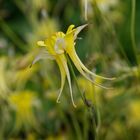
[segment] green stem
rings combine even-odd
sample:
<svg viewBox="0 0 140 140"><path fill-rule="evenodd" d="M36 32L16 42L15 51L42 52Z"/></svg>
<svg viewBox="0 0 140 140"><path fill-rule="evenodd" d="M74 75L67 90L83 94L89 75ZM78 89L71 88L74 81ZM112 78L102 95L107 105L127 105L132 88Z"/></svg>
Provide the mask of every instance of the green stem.
<svg viewBox="0 0 140 140"><path fill-rule="evenodd" d="M98 140L99 138L99 132L101 125L101 119L99 107L99 104L96 103L98 103L97 100L97 95L95 89L95 85L94 87L94 98L95 110L97 114L96 113L97 117L97 121L96 134L96 139Z"/></svg>
<svg viewBox="0 0 140 140"><path fill-rule="evenodd" d="M137 51L136 41L135 36L135 23L136 9L136 0L132 0L131 2L132 2L131 18L131 24L130 28L131 36L132 47L135 54L136 62L138 66L138 71L139 77L140 75L140 70L139 69L140 69L138 56Z"/></svg>
<svg viewBox="0 0 140 140"><path fill-rule="evenodd" d="M87 118L88 114L88 110L84 110L83 121L84 126L83 131L83 136L84 140L87 140L88 138L88 131L89 127L88 116Z"/></svg>
<svg viewBox="0 0 140 140"><path fill-rule="evenodd" d="M96 125L95 121L95 120L96 119L92 118L96 116L93 116L97 114L93 114L92 109L92 105L90 106L89 104L89 106L85 103L85 101L86 103L85 98L80 89L78 84L76 76L74 71L70 60L68 55L66 53L66 56L68 63L70 69L73 76L74 77L77 88L80 93L81 97L83 101L86 106L92 120L92 125L93 123L92 127L95 135L95 139L97 139L97 135L96 128L95 123Z"/></svg>
<svg viewBox="0 0 140 140"><path fill-rule="evenodd" d="M77 88L79 90L81 97L84 103L84 98L82 93L78 85L77 79L74 71L71 63L69 58L67 54L66 55L69 67L73 76L74 77ZM75 128L75 130L77 134L78 139L81 140L82 138L82 134L78 123L74 117L72 113L71 117L72 117L73 124Z"/></svg>
<svg viewBox="0 0 140 140"><path fill-rule="evenodd" d="M78 140L82 140L82 134L78 121L75 117L73 113L71 113L71 117L73 124L77 137Z"/></svg>
<svg viewBox="0 0 140 140"><path fill-rule="evenodd" d="M87 21L88 17L87 19L88 9L88 0L85 0L84 9L85 7L84 11L85 11L84 15L85 17L85 21Z"/></svg>
<svg viewBox="0 0 140 140"><path fill-rule="evenodd" d="M131 18L131 28L130 26L131 30L130 28L131 32L131 38L133 50L136 55L137 53L137 51L135 37L135 12L136 4L136 0L132 0L132 5ZM138 63L138 62L137 61L137 63Z"/></svg>
<svg viewBox="0 0 140 140"><path fill-rule="evenodd" d="M66 55L67 59L70 70L73 76L78 90L83 101L84 102L85 102L84 99L83 95L79 87L76 76L74 71L70 60L67 54Z"/></svg>
<svg viewBox="0 0 140 140"><path fill-rule="evenodd" d="M135 26L136 12L136 0L132 0L132 5L131 18L131 28L130 26L131 35L132 47L135 54L137 64L139 67L139 61L137 53L137 48L135 34Z"/></svg>

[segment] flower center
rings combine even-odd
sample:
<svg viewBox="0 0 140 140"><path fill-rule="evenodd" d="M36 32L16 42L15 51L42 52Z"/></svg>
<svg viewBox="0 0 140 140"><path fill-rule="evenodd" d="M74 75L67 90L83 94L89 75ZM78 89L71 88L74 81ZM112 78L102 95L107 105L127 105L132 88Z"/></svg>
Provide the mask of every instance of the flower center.
<svg viewBox="0 0 140 140"><path fill-rule="evenodd" d="M61 54L64 53L64 50L66 46L66 43L64 39L65 38L59 37L56 39L56 42L54 47L55 51L57 54Z"/></svg>

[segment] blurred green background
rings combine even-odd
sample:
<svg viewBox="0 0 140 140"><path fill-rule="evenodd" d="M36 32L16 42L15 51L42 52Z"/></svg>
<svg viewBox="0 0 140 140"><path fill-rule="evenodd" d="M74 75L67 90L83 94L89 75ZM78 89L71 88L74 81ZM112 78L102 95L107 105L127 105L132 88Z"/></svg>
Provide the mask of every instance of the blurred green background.
<svg viewBox="0 0 140 140"><path fill-rule="evenodd" d="M87 20L85 20L84 14L85 0L0 0L0 140L89 140L140 140L140 25L140 0L87 0ZM66 83L61 99L61 103L57 105L56 101L60 84L60 75L58 67L54 61L44 60L38 62L30 68L29 67L33 60L36 52L37 41L45 39L55 32L60 31L66 32L67 28L71 23L77 26L88 23L88 27L82 31L79 36L83 39L77 39L76 44L76 50L83 63L90 69L98 74L110 77L116 77L115 81L105 81L97 80L104 85L112 87L112 89L106 90L93 85L81 76L73 65L79 87L71 74L74 97L77 108L73 108L70 97L68 84ZM78 87L84 95L84 102L81 98Z"/></svg>

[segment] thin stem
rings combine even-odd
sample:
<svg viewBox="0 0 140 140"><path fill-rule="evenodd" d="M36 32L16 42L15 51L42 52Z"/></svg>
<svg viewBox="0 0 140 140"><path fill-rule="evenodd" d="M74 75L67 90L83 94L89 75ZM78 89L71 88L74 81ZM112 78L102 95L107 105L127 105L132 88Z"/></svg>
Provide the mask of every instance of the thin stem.
<svg viewBox="0 0 140 140"><path fill-rule="evenodd" d="M140 73L139 70L140 66L139 65L139 61L137 51L136 41L135 36L135 23L136 9L136 0L132 0L131 2L132 2L131 18L131 24L130 28L131 36L132 47L135 54L136 62L138 66L138 75Z"/></svg>
<svg viewBox="0 0 140 140"><path fill-rule="evenodd" d="M88 9L88 0L85 0L84 9L85 13L84 11L85 16L84 14L85 17L86 22L87 21L87 17Z"/></svg>
<svg viewBox="0 0 140 140"><path fill-rule="evenodd" d="M81 91L77 81L77 79L74 71L70 60L67 54L66 55L66 56L68 63L70 69L73 76L74 77L77 88L79 90L81 97L83 101L86 106L91 118L93 126L92 124L93 131L94 129L95 139L97 139L97 135L96 128L95 123L96 125L95 121L94 117L93 119L94 115L95 115L97 114L93 114L93 105L86 105L89 104L85 102L88 102L85 97Z"/></svg>
<svg viewBox="0 0 140 140"><path fill-rule="evenodd" d="M82 93L79 87L76 76L71 63L69 58L67 54L66 55L67 59L70 70L74 78L77 88L80 93L81 97L84 103L84 98Z"/></svg>
<svg viewBox="0 0 140 140"><path fill-rule="evenodd" d="M84 140L87 140L88 138L89 124L88 119L87 115L88 117L88 110L84 110L83 121L84 125L83 132L83 136Z"/></svg>
<svg viewBox="0 0 140 140"><path fill-rule="evenodd" d="M96 103L98 103L97 100L97 96L95 88L95 85L94 87L94 102L96 111L97 115L96 113L97 118L97 122L96 135L96 139L98 140L99 138L99 132L101 125L101 119L99 107L99 104Z"/></svg>
<svg viewBox="0 0 140 140"><path fill-rule="evenodd" d="M77 135L77 139L80 140L82 140L82 133L78 122L73 113L71 113L71 117L75 131Z"/></svg>
<svg viewBox="0 0 140 140"><path fill-rule="evenodd" d="M135 37L135 12L136 4L136 0L132 0L132 5L131 18L131 28L130 26L131 30L130 28L131 32L131 36L132 46L135 54L137 54L136 44ZM137 61L137 63L138 63L138 62Z"/></svg>

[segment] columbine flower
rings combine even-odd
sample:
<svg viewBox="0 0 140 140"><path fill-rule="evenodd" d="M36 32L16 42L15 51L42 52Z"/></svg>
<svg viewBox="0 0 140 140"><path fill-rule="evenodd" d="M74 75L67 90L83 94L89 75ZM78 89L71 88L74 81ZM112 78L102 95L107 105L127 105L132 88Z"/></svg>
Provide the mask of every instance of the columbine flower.
<svg viewBox="0 0 140 140"><path fill-rule="evenodd" d="M26 129L29 126L31 126L35 128L39 126L37 125L36 121L36 118L34 114L33 109L34 107L38 107L39 106L39 102L36 97L34 92L28 91L23 91L19 92L13 93L8 97L10 105L16 113L16 119L15 126L15 130L20 130L22 127L23 125Z"/></svg>
<svg viewBox="0 0 140 140"><path fill-rule="evenodd" d="M41 48L40 52L36 57L33 62L33 64L39 60L42 59L46 59L46 58L55 60L57 63L59 67L61 75L61 86L59 94L57 100L57 102L61 102L59 100L63 89L66 77L67 77L68 82L70 90L71 99L74 106L74 107L76 106L73 99L72 89L71 84L71 80L69 70L67 63L66 53L67 54L68 54L78 71L87 79L96 85L101 87L106 88L96 83L93 79L95 78L98 77L103 79L107 79L111 80L113 78L107 78L97 75L86 68L77 55L75 48L75 41L79 32L87 26L87 24L86 24L75 28L74 28L75 26L74 25L70 25L66 33L61 32L57 32L43 41L38 41L37 43L40 47ZM94 77L92 79L87 75L89 74Z"/></svg>

